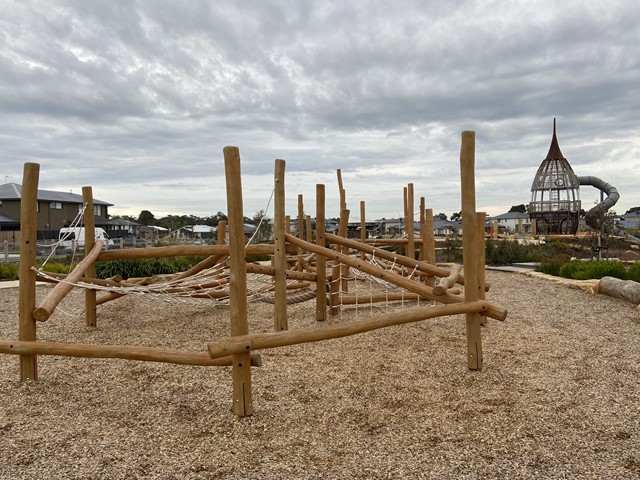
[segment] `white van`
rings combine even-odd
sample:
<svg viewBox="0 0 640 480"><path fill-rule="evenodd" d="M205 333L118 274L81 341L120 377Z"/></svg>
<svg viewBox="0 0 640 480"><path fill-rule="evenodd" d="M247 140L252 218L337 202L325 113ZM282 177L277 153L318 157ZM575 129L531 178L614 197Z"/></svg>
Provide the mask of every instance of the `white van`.
<svg viewBox="0 0 640 480"><path fill-rule="evenodd" d="M70 249L74 247L74 241L76 248L84 248L85 244L85 227L73 227L71 228L61 228L59 234L59 241L61 247ZM114 242L108 235L104 229L97 227L95 229L95 239L100 240L104 242L103 249L108 249L114 247Z"/></svg>

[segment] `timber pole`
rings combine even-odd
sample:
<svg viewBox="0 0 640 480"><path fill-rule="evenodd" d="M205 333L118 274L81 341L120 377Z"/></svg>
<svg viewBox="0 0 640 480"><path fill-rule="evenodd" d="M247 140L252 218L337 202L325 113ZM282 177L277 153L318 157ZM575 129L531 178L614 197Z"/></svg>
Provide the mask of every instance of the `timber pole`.
<svg viewBox="0 0 640 480"><path fill-rule="evenodd" d="M478 281L479 283L478 288L479 300L486 300L485 288L486 284L486 270L485 266L486 260L486 244L485 234L486 212L477 212L477 245L478 253L477 257L478 271ZM486 316L481 313L481 325L485 325L487 322Z"/></svg>
<svg viewBox="0 0 640 480"><path fill-rule="evenodd" d="M460 164L461 174L461 194L463 241L463 262L465 278L465 288L464 292L465 302L471 303L479 300L478 246L477 239L477 227L475 193L475 131L463 131L461 138ZM481 338L481 317L479 312L466 313L466 327L468 368L474 370L481 370L483 365L483 358Z"/></svg>
<svg viewBox="0 0 640 480"><path fill-rule="evenodd" d="M316 257L316 271L317 275L316 286L316 321L326 321L326 260L324 256L320 255ZM316 244L324 247L326 242L325 235L325 186L321 184L316 184Z"/></svg>
<svg viewBox="0 0 640 480"><path fill-rule="evenodd" d="M95 224L92 186L82 186L82 193L84 208L85 246L85 257L89 255L92 250L95 243ZM86 326L93 327L97 327L97 306L96 302L97 298L97 294L96 290L86 288L84 293L85 299L85 322ZM83 277L96 278L96 267L95 262L91 262L84 273Z"/></svg>
<svg viewBox="0 0 640 480"><path fill-rule="evenodd" d="M406 219L407 237L408 239L407 252L404 254L415 261L415 240L414 217L414 183L409 183L407 187L407 208L406 212L407 216Z"/></svg>
<svg viewBox="0 0 640 480"><path fill-rule="evenodd" d="M36 272L31 268L35 266L37 252L36 248L37 236L37 193L39 177L39 163L25 163L24 166L21 193L20 234L19 294L19 341L36 341L36 322L33 316L36 302ZM37 380L37 356L33 354L25 354L20 356L20 375L21 381L30 380Z"/></svg>
<svg viewBox="0 0 640 480"><path fill-rule="evenodd" d="M224 159L227 194L230 258L230 310L231 336L248 335L247 307L247 287L243 216L243 203L239 148L231 146L224 148ZM233 384L232 411L239 416L249 416L253 414L251 383L251 367L250 351L234 354L232 372Z"/></svg>
<svg viewBox="0 0 640 480"><path fill-rule="evenodd" d="M275 244L274 259L274 266L275 270L274 281L275 292L274 309L274 331L288 330L287 307L286 278L287 263L285 233L285 168L286 164L284 160L276 160L274 178L275 185L274 198L274 240Z"/></svg>

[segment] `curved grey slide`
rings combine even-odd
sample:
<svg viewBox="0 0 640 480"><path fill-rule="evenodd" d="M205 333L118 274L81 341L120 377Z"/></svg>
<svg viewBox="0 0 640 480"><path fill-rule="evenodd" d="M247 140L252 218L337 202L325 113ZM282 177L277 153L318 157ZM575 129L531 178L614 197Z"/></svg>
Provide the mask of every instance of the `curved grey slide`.
<svg viewBox="0 0 640 480"><path fill-rule="evenodd" d="M600 229L599 217L616 204L620 196L616 188L597 177L591 176L577 176L580 185L593 186L606 194L607 196L604 200L596 205L586 213L585 220L588 225L596 230Z"/></svg>

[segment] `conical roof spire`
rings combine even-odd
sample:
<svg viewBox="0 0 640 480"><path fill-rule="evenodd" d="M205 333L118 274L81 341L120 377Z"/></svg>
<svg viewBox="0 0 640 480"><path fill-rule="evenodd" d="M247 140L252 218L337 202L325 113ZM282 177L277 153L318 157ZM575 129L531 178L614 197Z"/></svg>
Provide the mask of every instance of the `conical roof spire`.
<svg viewBox="0 0 640 480"><path fill-rule="evenodd" d="M556 120L554 117L553 130L553 135L549 151L547 155L546 160L555 159L564 159L563 155L558 144L556 133Z"/></svg>

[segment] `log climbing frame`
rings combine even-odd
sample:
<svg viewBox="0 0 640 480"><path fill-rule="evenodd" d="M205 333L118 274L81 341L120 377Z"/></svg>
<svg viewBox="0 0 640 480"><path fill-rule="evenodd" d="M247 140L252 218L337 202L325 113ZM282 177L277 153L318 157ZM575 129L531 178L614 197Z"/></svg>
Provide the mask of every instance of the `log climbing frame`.
<svg viewBox="0 0 640 480"><path fill-rule="evenodd" d="M262 363L258 350L342 337L380 328L439 317L464 314L466 319L467 363L469 369L479 370L483 367L481 328L487 317L504 321L506 310L485 300L485 292L489 287L484 280L484 213L475 212L475 133L466 130L462 133L460 157L463 253L463 265L447 269L435 265L432 210L425 208L424 197L420 202L420 238L414 238L413 217L413 183L403 189L407 238L402 243L409 255L390 252L372 244L365 234L365 204L360 202L361 230L360 239L346 239L346 225L349 214L341 174L338 169L341 225L336 236L325 231L325 185L316 185L316 229L312 236L310 217L304 215L302 195L298 197L298 236L289 234L290 219L285 215L285 161L275 160L274 179L274 245L245 245L240 158L238 147L225 147L223 151L227 192L228 224L219 225L219 233L228 227L228 244L218 235L218 245L145 248L103 252L101 243L94 240L93 200L91 187L83 187L85 242L85 257L67 277L50 290L43 301L36 305L36 266L38 163L24 164L21 204L21 236L19 278L19 340L0 340L0 353L20 355L20 380L38 380L37 355L48 355L97 358L113 358L208 366L232 366L232 411L240 417L252 415L251 368ZM95 262L117 259L165 257L179 255L202 255L207 258L176 278L186 278L225 259L230 268L228 282L230 333L228 338L208 341L205 352L191 352L149 347L42 342L36 339L37 321L47 321L68 292L83 278L85 291L85 324L91 327L97 326L97 305L126 296L120 291L98 297L91 285L120 285L117 280L96 280ZM274 332L250 333L247 317L247 271L273 277ZM426 305L340 324L324 325L327 314L336 315L344 305L401 299L424 299ZM288 330L287 307L291 278L302 288L315 283L316 327ZM349 283L356 277L349 272L362 273L400 289L403 293L367 294L349 293ZM271 254L271 266L247 264L244 257L251 253ZM390 263L390 268L384 268L370 258Z"/></svg>

